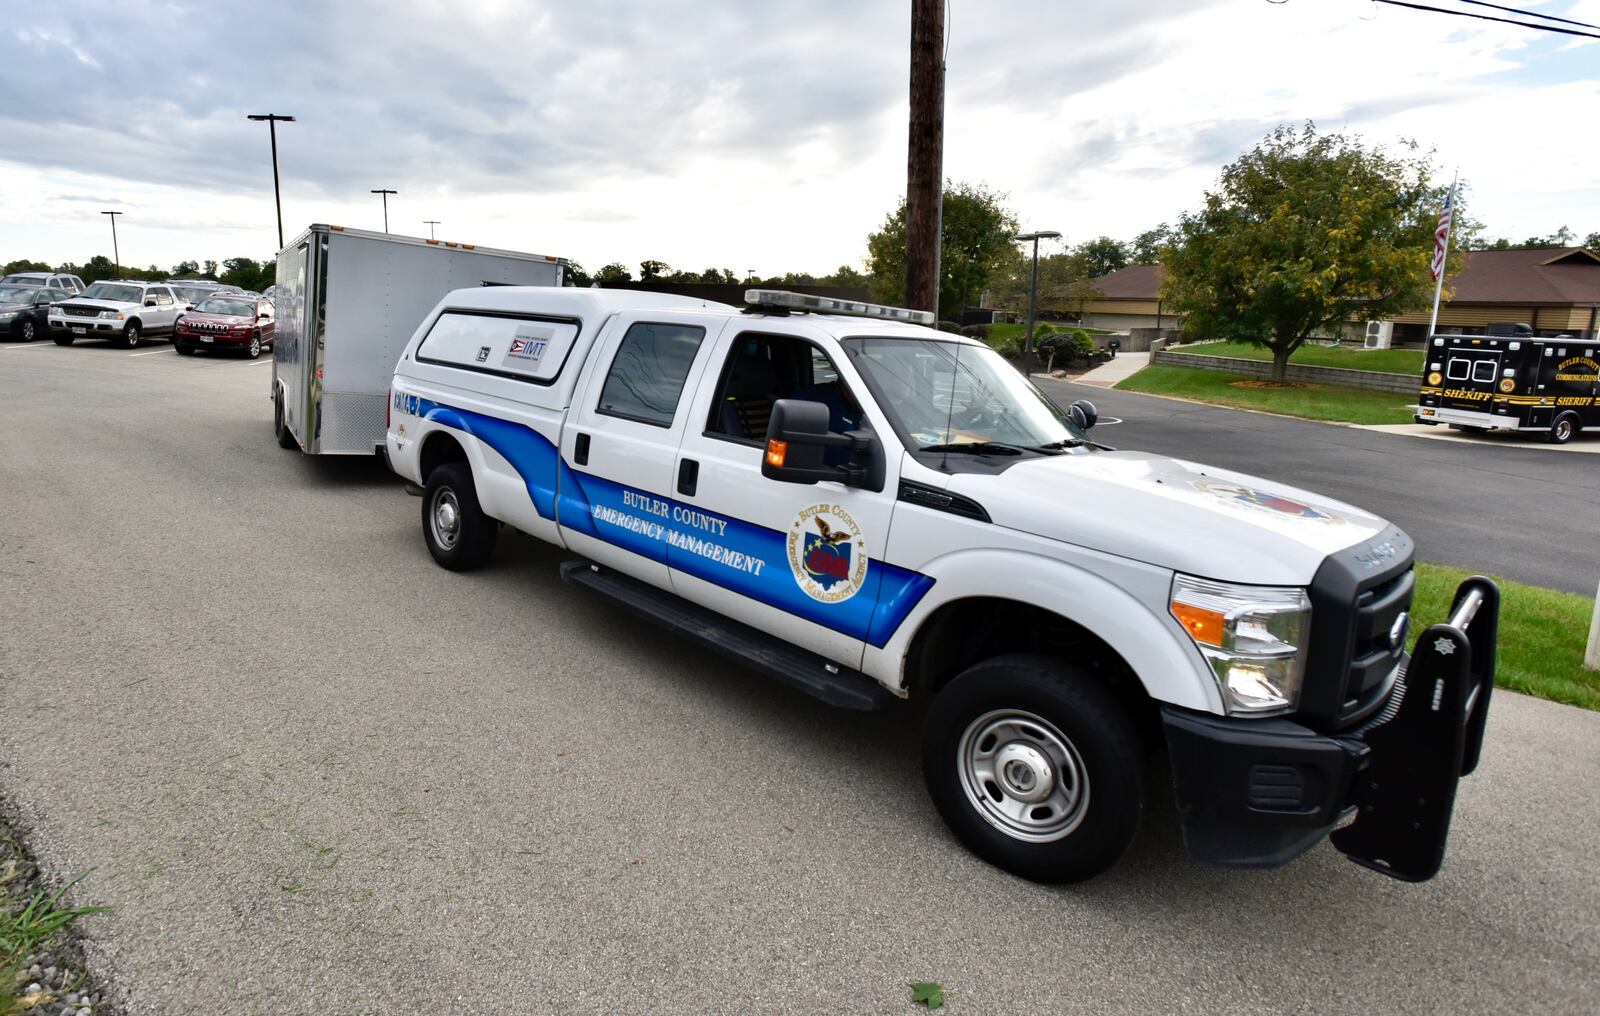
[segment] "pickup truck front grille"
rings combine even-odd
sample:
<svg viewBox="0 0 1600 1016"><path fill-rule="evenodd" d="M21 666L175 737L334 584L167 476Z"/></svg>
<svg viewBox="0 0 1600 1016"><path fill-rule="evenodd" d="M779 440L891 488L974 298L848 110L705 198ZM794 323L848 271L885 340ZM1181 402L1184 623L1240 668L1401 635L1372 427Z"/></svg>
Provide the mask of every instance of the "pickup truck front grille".
<svg viewBox="0 0 1600 1016"><path fill-rule="evenodd" d="M1311 583L1312 623L1310 651L1299 711L1306 721L1324 730L1338 730L1360 722L1381 706L1405 654L1409 612L1415 585L1412 541L1393 526L1377 539L1328 557Z"/></svg>
<svg viewBox="0 0 1600 1016"><path fill-rule="evenodd" d="M60 308L65 316L80 317L97 317L101 311L97 308L92 308L70 305L64 305Z"/></svg>

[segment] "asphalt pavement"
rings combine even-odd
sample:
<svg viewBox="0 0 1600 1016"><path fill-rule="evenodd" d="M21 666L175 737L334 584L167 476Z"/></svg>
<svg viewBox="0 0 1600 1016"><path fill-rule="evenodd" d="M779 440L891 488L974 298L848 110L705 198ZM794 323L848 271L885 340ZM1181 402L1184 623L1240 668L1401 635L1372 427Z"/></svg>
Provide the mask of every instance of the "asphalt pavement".
<svg viewBox="0 0 1600 1016"><path fill-rule="evenodd" d="M1600 714L1497 693L1482 768L1461 786L1447 866L1431 883L1402 885L1349 863L1325 844L1277 872L1212 872L1184 859L1171 804L1159 797L1131 854L1106 876L1080 887L1042 887L1012 878L971 857L941 825L919 782L915 710L839 713L753 675L558 581L559 552L508 533L485 572L457 576L433 565L419 534L419 505L374 461L310 461L273 443L266 362L177 357L163 346L140 350L0 346L0 593L0 789L25 814L39 859L59 874L93 869L76 898L113 907L85 921L90 958L131 1013L913 1013L908 981L942 982L950 1013L1592 1012L1600 990ZM1128 421L1103 432L1130 446L1154 446L1164 426L1221 434L1230 427L1118 401L1101 401ZM1324 440L1274 443L1263 473L1348 446L1359 461L1320 466L1331 483L1372 470L1381 446Z"/></svg>
<svg viewBox="0 0 1600 1016"><path fill-rule="evenodd" d="M1038 382L1062 406L1081 398L1122 422L1096 430L1095 438L1116 447L1156 452L1282 481L1358 505L1399 525L1416 541L1420 560L1486 571L1528 583L1593 596L1600 581L1600 461L1530 441L1516 444L1501 438L1478 443L1435 440L1237 410L1047 379ZM1585 445L1600 436L1580 436Z"/></svg>

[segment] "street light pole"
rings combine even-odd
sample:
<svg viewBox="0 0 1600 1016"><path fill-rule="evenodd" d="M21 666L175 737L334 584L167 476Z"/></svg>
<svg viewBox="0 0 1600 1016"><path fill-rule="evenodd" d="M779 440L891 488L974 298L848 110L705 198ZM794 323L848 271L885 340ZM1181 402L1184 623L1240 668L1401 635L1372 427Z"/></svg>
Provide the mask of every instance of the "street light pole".
<svg viewBox="0 0 1600 1016"><path fill-rule="evenodd" d="M435 226L441 223L442 220L424 220L424 222L430 226L430 239L436 239L434 231Z"/></svg>
<svg viewBox="0 0 1600 1016"><path fill-rule="evenodd" d="M377 193L382 195L384 214L384 232L388 234L387 213L387 196L391 194L397 194L397 190L387 189L372 189L370 193Z"/></svg>
<svg viewBox="0 0 1600 1016"><path fill-rule="evenodd" d="M1036 315L1038 255L1039 240L1058 238L1062 235L1055 231L1037 231L1031 233L1019 235L1013 238L1018 241L1032 241L1033 246L1027 327L1023 360L1024 376L1031 376Z"/></svg>
<svg viewBox="0 0 1600 1016"><path fill-rule="evenodd" d="M247 116L248 120L259 122L264 121L269 123L274 180L274 190L278 230L279 250L284 246L281 209L281 197L275 127L277 122L294 122L295 116L272 114L252 114Z"/></svg>
<svg viewBox="0 0 1600 1016"><path fill-rule="evenodd" d="M102 213L111 217L111 221L114 247L114 267L120 275L120 255L117 238L116 227L116 216L126 213L119 211L102 211Z"/></svg>

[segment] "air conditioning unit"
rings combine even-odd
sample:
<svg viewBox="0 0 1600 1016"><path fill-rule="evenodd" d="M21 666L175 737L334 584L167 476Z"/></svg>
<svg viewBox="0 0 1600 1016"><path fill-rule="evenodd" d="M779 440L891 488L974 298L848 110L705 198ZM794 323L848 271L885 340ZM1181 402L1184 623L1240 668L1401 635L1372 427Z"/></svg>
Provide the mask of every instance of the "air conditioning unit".
<svg viewBox="0 0 1600 1016"><path fill-rule="evenodd" d="M1394 326L1394 322L1384 321L1368 321L1366 327L1364 347L1368 349L1387 349L1391 347Z"/></svg>

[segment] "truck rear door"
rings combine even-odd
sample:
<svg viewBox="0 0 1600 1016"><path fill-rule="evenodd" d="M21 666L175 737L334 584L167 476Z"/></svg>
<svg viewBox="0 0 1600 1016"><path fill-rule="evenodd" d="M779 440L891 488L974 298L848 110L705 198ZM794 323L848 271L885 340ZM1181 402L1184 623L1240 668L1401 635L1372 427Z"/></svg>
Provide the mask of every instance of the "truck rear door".
<svg viewBox="0 0 1600 1016"><path fill-rule="evenodd" d="M619 313L607 326L591 352L562 433L557 517L566 545L585 556L663 588L670 588L666 537L670 527L672 477L692 398L712 349L727 320L725 316L693 312L645 310Z"/></svg>
<svg viewBox="0 0 1600 1016"><path fill-rule="evenodd" d="M1441 389L1439 404L1445 408L1487 413L1501 377L1505 350L1502 344L1489 345L1481 339L1448 340L1444 350Z"/></svg>

